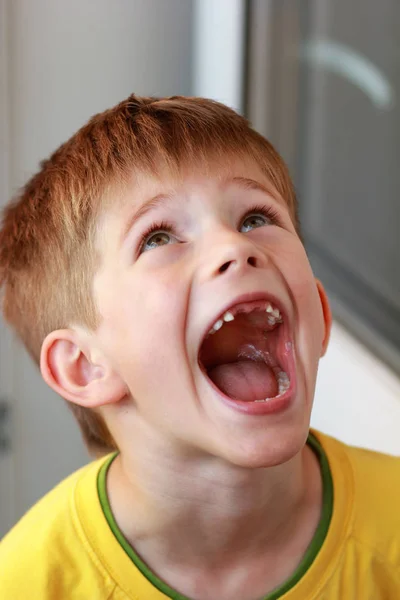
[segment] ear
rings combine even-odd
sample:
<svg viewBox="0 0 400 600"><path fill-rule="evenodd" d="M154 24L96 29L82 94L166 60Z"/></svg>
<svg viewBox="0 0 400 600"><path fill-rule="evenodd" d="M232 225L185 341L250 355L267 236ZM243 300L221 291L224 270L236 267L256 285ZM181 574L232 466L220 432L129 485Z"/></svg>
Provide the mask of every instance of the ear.
<svg viewBox="0 0 400 600"><path fill-rule="evenodd" d="M90 408L94 408L119 401L129 393L127 386L121 378L111 367L106 359L96 348L90 336L72 329L55 330L48 335L42 345L40 361L40 368L43 378L50 387L64 398L78 405Z"/></svg>
<svg viewBox="0 0 400 600"><path fill-rule="evenodd" d="M321 356L325 355L329 342L332 324L332 315L330 306L328 298L325 290L321 282L316 278L316 283L322 307L325 327L325 334L322 346Z"/></svg>

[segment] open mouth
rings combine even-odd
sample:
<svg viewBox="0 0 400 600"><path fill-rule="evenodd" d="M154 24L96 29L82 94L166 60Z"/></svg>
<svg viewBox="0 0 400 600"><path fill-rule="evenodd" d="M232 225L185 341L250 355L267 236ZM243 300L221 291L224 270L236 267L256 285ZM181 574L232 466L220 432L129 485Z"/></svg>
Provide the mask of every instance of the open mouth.
<svg viewBox="0 0 400 600"><path fill-rule="evenodd" d="M254 403L266 403L275 398L285 398L293 385L290 378L294 378L292 344L289 334L289 325L283 311L270 301L241 302L224 313L214 324L204 339L199 352L199 363L203 372L225 397L237 402Z"/></svg>

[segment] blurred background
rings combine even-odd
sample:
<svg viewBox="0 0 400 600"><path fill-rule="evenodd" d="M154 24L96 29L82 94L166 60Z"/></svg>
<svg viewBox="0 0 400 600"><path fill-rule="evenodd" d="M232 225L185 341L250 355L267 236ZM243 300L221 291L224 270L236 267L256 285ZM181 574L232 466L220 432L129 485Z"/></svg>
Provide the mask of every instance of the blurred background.
<svg viewBox="0 0 400 600"><path fill-rule="evenodd" d="M400 103L400 5L397 0L249 0L25 0L0 0L0 204L4 204L38 167L38 163L80 127L94 113L106 109L133 92L146 95L200 95L220 100L249 117L256 129L269 138L288 162L299 194L304 238L315 272L327 287L336 318L330 348L321 362L312 425L347 442L400 455L400 201ZM47 388L22 347L0 321L0 537L41 496L65 476L89 460L77 427L63 401Z"/></svg>

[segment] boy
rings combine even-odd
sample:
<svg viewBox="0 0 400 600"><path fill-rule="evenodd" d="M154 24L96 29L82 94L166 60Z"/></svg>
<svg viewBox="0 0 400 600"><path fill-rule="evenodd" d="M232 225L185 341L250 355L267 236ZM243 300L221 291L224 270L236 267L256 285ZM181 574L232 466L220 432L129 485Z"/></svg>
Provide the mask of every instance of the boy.
<svg viewBox="0 0 400 600"><path fill-rule="evenodd" d="M219 103L195 98L144 99L133 95L113 109L95 117L51 157L5 212L0 237L0 260L4 315L39 365L45 381L71 404L90 450L101 457L60 484L25 515L0 545L0 597L14 600L111 599L160 600L164 598L201 600L312 599L391 599L400 598L400 459L349 447L309 428L318 363L328 344L332 316L323 286L314 278L299 236L295 195L285 165L270 144L250 128L244 119Z"/></svg>

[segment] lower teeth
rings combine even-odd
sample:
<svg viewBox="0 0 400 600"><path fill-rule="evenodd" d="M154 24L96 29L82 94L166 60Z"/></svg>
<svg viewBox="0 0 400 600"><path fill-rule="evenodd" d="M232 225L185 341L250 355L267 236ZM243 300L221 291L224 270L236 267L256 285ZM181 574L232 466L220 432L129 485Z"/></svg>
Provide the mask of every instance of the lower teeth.
<svg viewBox="0 0 400 600"><path fill-rule="evenodd" d="M286 372L282 371L280 371L277 378L279 389L279 394L281 394L285 392L289 389L290 385L290 381L289 377Z"/></svg>
<svg viewBox="0 0 400 600"><path fill-rule="evenodd" d="M289 389L290 385L290 381L289 377L287 373L283 371L279 371L276 376L278 385L278 396L282 395L284 393ZM267 398L265 399L255 400L255 402L266 402L270 400L272 398Z"/></svg>

